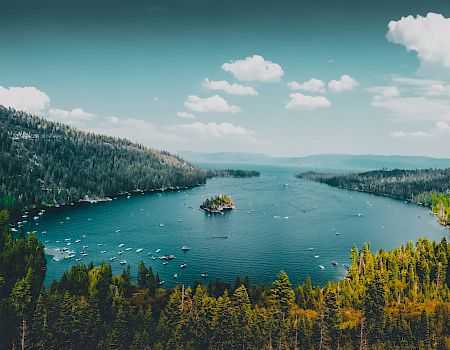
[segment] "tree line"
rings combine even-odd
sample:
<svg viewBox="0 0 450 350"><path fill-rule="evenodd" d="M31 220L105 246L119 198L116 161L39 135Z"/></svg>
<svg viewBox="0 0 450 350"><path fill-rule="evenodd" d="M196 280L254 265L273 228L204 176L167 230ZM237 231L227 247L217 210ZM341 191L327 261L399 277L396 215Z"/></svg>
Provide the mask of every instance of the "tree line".
<svg viewBox="0 0 450 350"><path fill-rule="evenodd" d="M298 174L297 177L314 181L326 184L330 186L382 195L417 203L431 207L433 194L444 194L450 191L450 168L444 169L392 170L378 170L359 173L329 173L307 172Z"/></svg>

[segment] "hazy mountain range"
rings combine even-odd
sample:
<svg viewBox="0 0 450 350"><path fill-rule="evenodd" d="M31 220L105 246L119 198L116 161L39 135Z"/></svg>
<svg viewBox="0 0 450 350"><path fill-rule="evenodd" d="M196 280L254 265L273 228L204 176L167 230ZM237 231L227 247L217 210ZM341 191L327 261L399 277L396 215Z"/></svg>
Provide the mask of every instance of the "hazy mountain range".
<svg viewBox="0 0 450 350"><path fill-rule="evenodd" d="M422 156L374 155L322 154L297 157L273 157L265 154L233 152L205 153L183 151L179 154L187 160L193 163L213 163L256 164L287 166L300 167L300 168L333 169L363 170L380 169L414 169L437 168L450 168L450 159L446 158L435 158Z"/></svg>

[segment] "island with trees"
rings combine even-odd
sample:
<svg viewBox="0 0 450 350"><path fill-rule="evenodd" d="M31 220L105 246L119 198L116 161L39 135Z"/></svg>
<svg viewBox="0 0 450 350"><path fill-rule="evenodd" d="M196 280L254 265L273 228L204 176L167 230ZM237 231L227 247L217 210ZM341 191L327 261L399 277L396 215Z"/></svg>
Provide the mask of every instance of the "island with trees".
<svg viewBox="0 0 450 350"><path fill-rule="evenodd" d="M206 199L200 206L201 209L209 213L222 213L229 210L235 209L235 205L231 198L227 195L222 194L215 197L209 198L211 199Z"/></svg>

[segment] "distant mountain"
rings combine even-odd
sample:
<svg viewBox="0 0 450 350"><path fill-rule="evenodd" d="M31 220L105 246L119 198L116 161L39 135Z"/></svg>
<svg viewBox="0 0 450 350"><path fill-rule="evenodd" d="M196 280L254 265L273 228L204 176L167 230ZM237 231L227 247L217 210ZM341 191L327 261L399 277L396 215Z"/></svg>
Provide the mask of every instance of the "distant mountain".
<svg viewBox="0 0 450 350"><path fill-rule="evenodd" d="M194 186L207 180L208 172L193 166L178 156L166 152L148 148L124 139L117 138L80 131L68 126L0 106L0 209L7 208L15 214L24 208L34 205L62 205L86 198L101 198L140 189L145 191L163 188Z"/></svg>
<svg viewBox="0 0 450 350"><path fill-rule="evenodd" d="M444 158L436 158L420 156L402 156L394 155L390 156L378 155L356 155L334 154L323 154L298 157L273 157L263 154L241 153L234 153L228 152L214 153L179 152L184 158L193 163L224 163L261 164L298 167L304 168L323 169L335 169L359 171L381 169L417 169L440 168L450 168L450 159Z"/></svg>

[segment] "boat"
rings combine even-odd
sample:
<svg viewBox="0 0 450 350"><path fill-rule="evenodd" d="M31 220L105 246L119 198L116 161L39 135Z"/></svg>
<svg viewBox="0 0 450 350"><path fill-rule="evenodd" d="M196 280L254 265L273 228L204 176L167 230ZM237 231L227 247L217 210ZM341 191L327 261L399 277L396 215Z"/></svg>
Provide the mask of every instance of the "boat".
<svg viewBox="0 0 450 350"><path fill-rule="evenodd" d="M143 248L138 248L137 250L136 248L136 253L139 253L143 251Z"/></svg>
<svg viewBox="0 0 450 350"><path fill-rule="evenodd" d="M338 264L334 259L332 262L332 265L337 266L338 266Z"/></svg>
<svg viewBox="0 0 450 350"><path fill-rule="evenodd" d="M73 243L69 242L65 244L67 245L68 246L69 246Z"/></svg>
<svg viewBox="0 0 450 350"><path fill-rule="evenodd" d="M309 251L313 251L315 249L313 248L308 248Z"/></svg>
<svg viewBox="0 0 450 350"><path fill-rule="evenodd" d="M60 259L58 257L54 256L52 259L53 261L58 262Z"/></svg>
<svg viewBox="0 0 450 350"><path fill-rule="evenodd" d="M119 255L121 255L125 252L121 250L121 251L118 252Z"/></svg>
<svg viewBox="0 0 450 350"><path fill-rule="evenodd" d="M315 254L317 255L314 255L314 258L317 258L315 259L319 258L319 255Z"/></svg>
<svg viewBox="0 0 450 350"><path fill-rule="evenodd" d="M122 231L121 230L119 229L114 232L118 233Z"/></svg>
<svg viewBox="0 0 450 350"><path fill-rule="evenodd" d="M340 235L340 233L338 232L336 232L336 235Z"/></svg>
<svg viewBox="0 0 450 350"><path fill-rule="evenodd" d="M360 217L363 215L360 213L358 213L357 216Z"/></svg>
<svg viewBox="0 0 450 350"><path fill-rule="evenodd" d="M157 250L154 252L159 253L161 252L161 249L157 248L159 249L155 249Z"/></svg>
<svg viewBox="0 0 450 350"><path fill-rule="evenodd" d="M78 239L74 242L76 243L80 243L81 241L82 240Z"/></svg>
<svg viewBox="0 0 450 350"><path fill-rule="evenodd" d="M165 282L166 281L159 281L159 285L163 285Z"/></svg>
<svg viewBox="0 0 450 350"><path fill-rule="evenodd" d="M129 247L124 250L129 251L132 249L132 248Z"/></svg>
<svg viewBox="0 0 450 350"><path fill-rule="evenodd" d="M189 251L191 249L187 246L183 246L182 248L181 246L181 250L185 251Z"/></svg>
<svg viewBox="0 0 450 350"><path fill-rule="evenodd" d="M103 250L99 252L102 254L107 253L105 252L107 251Z"/></svg>
<svg viewBox="0 0 450 350"><path fill-rule="evenodd" d="M74 257L76 255L74 254L70 254L65 256L66 259L70 259Z"/></svg>
<svg viewBox="0 0 450 350"><path fill-rule="evenodd" d="M158 226L163 227L164 227L164 224L161 224Z"/></svg>
<svg viewBox="0 0 450 350"><path fill-rule="evenodd" d="M83 245L83 249L89 248L88 247L88 245Z"/></svg>
<svg viewBox="0 0 450 350"><path fill-rule="evenodd" d="M56 240L55 243L60 243L60 240Z"/></svg>
<svg viewBox="0 0 450 350"><path fill-rule="evenodd" d="M187 264L185 263L183 264L182 265L181 263L180 268L186 268L187 266Z"/></svg>
<svg viewBox="0 0 450 350"><path fill-rule="evenodd" d="M208 274L206 273L202 273L201 276L203 278L208 278Z"/></svg>
<svg viewBox="0 0 450 350"><path fill-rule="evenodd" d="M118 258L114 256L109 259L112 261L113 261L117 259Z"/></svg>
<svg viewBox="0 0 450 350"><path fill-rule="evenodd" d="M34 220L38 220L39 218L39 216L34 216L33 218Z"/></svg>
<svg viewBox="0 0 450 350"><path fill-rule="evenodd" d="M178 279L178 274L176 273L173 275L174 279Z"/></svg>
<svg viewBox="0 0 450 350"><path fill-rule="evenodd" d="M324 269L326 268L322 265L320 265L318 266L322 269Z"/></svg>
<svg viewBox="0 0 450 350"><path fill-rule="evenodd" d="M70 241L72 239L68 238L65 238L65 241Z"/></svg>
<svg viewBox="0 0 450 350"><path fill-rule="evenodd" d="M104 244L100 243L99 242L98 247L100 247Z"/></svg>
<svg viewBox="0 0 450 350"><path fill-rule="evenodd" d="M121 260L120 263L122 265L126 264L128 262L125 260Z"/></svg>
<svg viewBox="0 0 450 350"><path fill-rule="evenodd" d="M117 246L120 248L121 248L125 246L126 245L122 243Z"/></svg>
<svg viewBox="0 0 450 350"><path fill-rule="evenodd" d="M83 234L82 237L82 239L85 239L86 237L87 236Z"/></svg>
<svg viewBox="0 0 450 350"><path fill-rule="evenodd" d="M49 243L49 240L45 240L47 241L44 241L44 243Z"/></svg>
<svg viewBox="0 0 450 350"><path fill-rule="evenodd" d="M167 265L169 263L166 261L162 263L164 264L162 265Z"/></svg>
<svg viewBox="0 0 450 350"><path fill-rule="evenodd" d="M76 260L77 262L81 262L82 259L81 258L77 258Z"/></svg>
<svg viewBox="0 0 450 350"><path fill-rule="evenodd" d="M151 255L152 260L156 260L156 257L152 256Z"/></svg>

